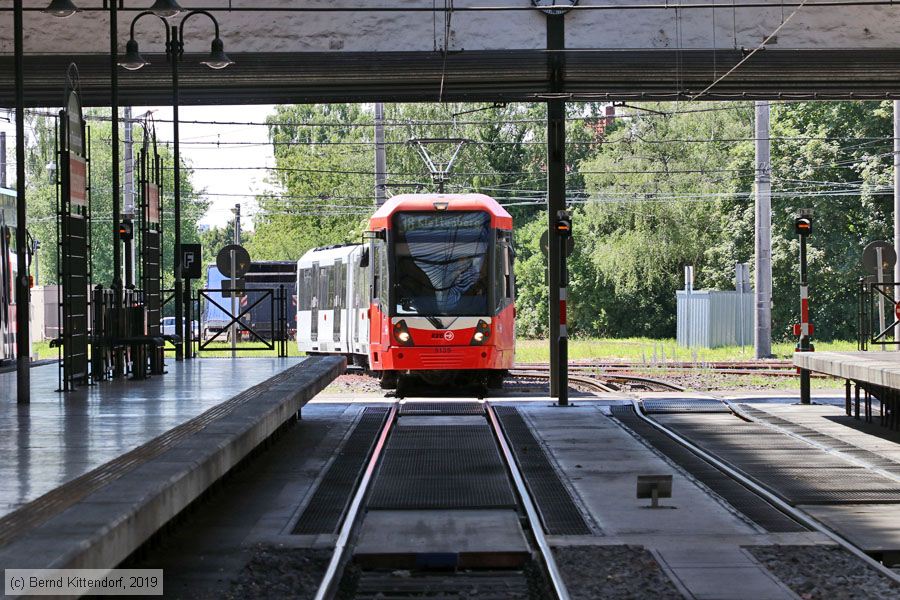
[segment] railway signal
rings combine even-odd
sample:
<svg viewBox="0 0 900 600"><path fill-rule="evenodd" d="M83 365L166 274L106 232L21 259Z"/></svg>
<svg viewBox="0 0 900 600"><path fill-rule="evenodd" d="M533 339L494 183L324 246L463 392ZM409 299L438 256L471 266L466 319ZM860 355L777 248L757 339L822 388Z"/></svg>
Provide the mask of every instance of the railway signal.
<svg viewBox="0 0 900 600"><path fill-rule="evenodd" d="M810 352L815 349L809 340L813 332L813 327L809 320L807 265L807 239L812 231L811 211L805 210L794 220L794 229L800 240L800 297L801 301L800 322L794 326L794 334L800 337L795 352ZM800 369L801 404L809 404L811 400L810 375L809 369Z"/></svg>

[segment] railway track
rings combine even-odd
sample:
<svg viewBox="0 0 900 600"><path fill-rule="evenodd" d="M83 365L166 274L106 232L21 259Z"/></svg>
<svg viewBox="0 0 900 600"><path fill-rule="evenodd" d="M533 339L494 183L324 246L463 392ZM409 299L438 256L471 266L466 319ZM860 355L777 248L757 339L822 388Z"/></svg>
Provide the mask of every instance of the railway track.
<svg viewBox="0 0 900 600"><path fill-rule="evenodd" d="M643 391L682 392L685 388L672 383L646 377L622 374L615 375L573 372L570 367L569 383L595 391L604 392L620 392L623 388L638 389ZM550 370L549 365L535 365L528 368L510 370L509 375L514 377L550 380Z"/></svg>
<svg viewBox="0 0 900 600"><path fill-rule="evenodd" d="M382 477L415 478L415 473L397 472L389 460L391 439L395 435L402 451L409 451L409 441L399 443L415 426L397 425L401 416L399 403L395 403L386 418L340 527L334 550L315 598L321 600L339 597L370 598L467 597L475 592L480 599L534 598L535 565L543 588L539 596L568 600L569 596L551 549L546 539L540 516L494 408L487 403L483 405L484 422L477 426L489 428L503 473L515 496L515 506L509 510L515 538L520 532L528 544L529 564L524 569L507 550L494 555L483 551L469 559L477 565L495 565L487 569L469 568L435 565L435 561L462 560L462 552L454 556L443 548L421 551L414 560L415 567L402 570L403 575L398 578L396 565L392 567L390 555L356 554L366 533L363 523L372 509L382 508L384 484L379 490L378 480ZM440 445L453 461L460 457L461 449L454 449L452 440L445 437ZM434 419L443 418L438 410L434 415L425 412L411 414ZM435 439L436 425L418 439ZM463 412L468 423L473 421L472 412ZM360 567L354 564L354 559L370 566ZM406 460L402 462L407 468L416 463ZM414 511L406 514L409 519L416 519ZM460 439L457 444L464 445L468 440ZM382 568L370 568L373 562Z"/></svg>
<svg viewBox="0 0 900 600"><path fill-rule="evenodd" d="M679 430L646 414L637 400L632 400L633 411L613 413L614 417L631 427L634 419L648 427L679 447L703 461L753 494L786 517L807 529L824 535L843 548L895 582L900 583L900 574L869 555L849 538L829 527L804 510L797 502L792 503L787 500L785 490L771 484L765 477L751 476L744 472L741 465L736 464L719 454L711 452ZM764 511L754 514L744 513L758 523L772 523L780 518ZM748 422L758 422L739 408L727 403L728 408L736 417ZM859 462L873 477L886 475L878 469ZM807 498L806 503L815 504L819 501ZM643 438L648 433L635 433ZM747 507L747 502L743 500L742 505ZM833 450L822 448L832 454ZM900 477L894 476L897 481Z"/></svg>
<svg viewBox="0 0 900 600"><path fill-rule="evenodd" d="M639 362L619 361L589 360L591 361L570 361L569 368L571 372L592 372L601 371L603 375L610 375L627 374L635 370L657 369L664 371L684 372L701 371L732 375L738 375L772 377L797 377L796 367L788 360L770 360L754 362L745 361L739 362L711 362L707 363L683 362L669 362L657 364ZM517 368L528 370L546 368L547 363L517 363ZM820 374L813 374L814 377L827 377Z"/></svg>

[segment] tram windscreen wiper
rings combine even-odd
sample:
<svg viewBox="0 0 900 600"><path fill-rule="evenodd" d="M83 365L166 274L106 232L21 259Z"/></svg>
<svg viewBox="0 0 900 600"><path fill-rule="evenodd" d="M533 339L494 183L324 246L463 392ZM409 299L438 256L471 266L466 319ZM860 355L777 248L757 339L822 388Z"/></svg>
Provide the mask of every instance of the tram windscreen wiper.
<svg viewBox="0 0 900 600"><path fill-rule="evenodd" d="M435 213L400 212L394 216L395 241L394 248L396 283L395 296L404 300L396 306L397 314L412 314L446 316L488 315L488 253L490 245L490 216L482 211Z"/></svg>

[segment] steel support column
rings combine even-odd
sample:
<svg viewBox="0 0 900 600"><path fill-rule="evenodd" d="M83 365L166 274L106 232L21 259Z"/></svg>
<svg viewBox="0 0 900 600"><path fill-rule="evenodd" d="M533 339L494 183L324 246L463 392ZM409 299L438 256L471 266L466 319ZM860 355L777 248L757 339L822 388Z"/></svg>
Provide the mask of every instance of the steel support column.
<svg viewBox="0 0 900 600"><path fill-rule="evenodd" d="M181 181L179 131L179 82L178 64L180 57L177 44L178 36L178 27L171 26L171 45L167 49L171 66L172 84L174 176L173 188L174 194L174 273L175 335L183 342L175 344L176 361L183 360L186 342L183 319L184 295L182 275L181 244ZM190 351L186 357L190 359Z"/></svg>
<svg viewBox="0 0 900 600"><path fill-rule="evenodd" d="M117 18L118 0L111 0L109 4L110 16L110 63L111 123L112 202L113 224L112 228L113 246L113 275L112 286L115 296L114 306L122 307L122 243L119 233L119 228L121 220L121 204L119 166L119 111L118 88L118 43Z"/></svg>
<svg viewBox="0 0 900 600"><path fill-rule="evenodd" d="M771 309L772 287L771 248L771 183L769 121L770 110L768 101L757 101L755 108L756 171L755 242L755 281L756 285L755 320L755 355L757 359L771 357Z"/></svg>
<svg viewBox="0 0 900 600"><path fill-rule="evenodd" d="M23 29L23 13L22 0L14 0L14 32L16 112L15 116L16 134L16 184L17 204L16 239L17 275L15 280L16 300L17 385L17 403L24 404L30 402L30 289L28 277L27 252L25 179L24 68Z"/></svg>
<svg viewBox="0 0 900 600"><path fill-rule="evenodd" d="M547 104L547 146L548 238L549 332L550 344L550 397L559 397L559 348L558 343L560 332L560 280L561 248L556 226L558 212L566 209L565 152L565 101L561 99L551 99ZM562 53L552 51L564 50L565 44L564 15L547 15L547 47L550 51L550 93L560 93L562 89L563 75Z"/></svg>

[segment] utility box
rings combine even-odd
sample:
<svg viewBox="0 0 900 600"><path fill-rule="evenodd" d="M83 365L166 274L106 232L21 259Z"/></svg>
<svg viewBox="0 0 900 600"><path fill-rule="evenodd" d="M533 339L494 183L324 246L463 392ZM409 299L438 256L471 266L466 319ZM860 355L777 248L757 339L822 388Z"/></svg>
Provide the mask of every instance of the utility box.
<svg viewBox="0 0 900 600"><path fill-rule="evenodd" d="M749 285L749 271L747 265L737 264L736 290L693 290L692 268L686 267L685 289L676 291L677 307L677 340L679 347L712 348L726 346L753 346L753 317L754 297Z"/></svg>

